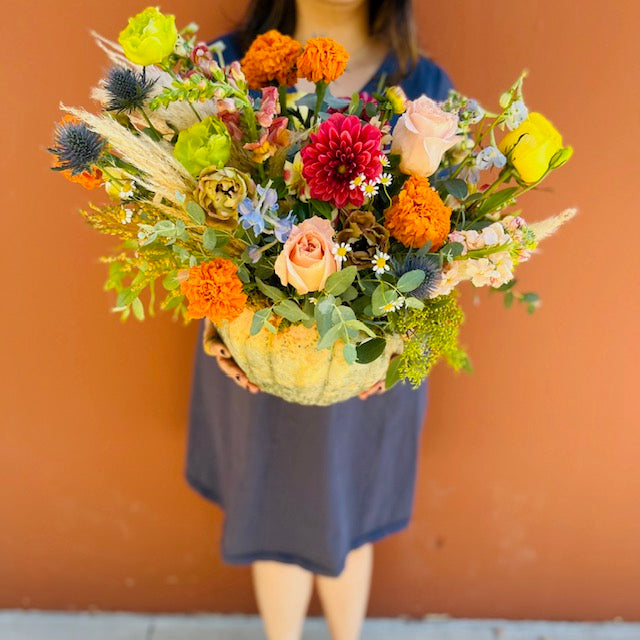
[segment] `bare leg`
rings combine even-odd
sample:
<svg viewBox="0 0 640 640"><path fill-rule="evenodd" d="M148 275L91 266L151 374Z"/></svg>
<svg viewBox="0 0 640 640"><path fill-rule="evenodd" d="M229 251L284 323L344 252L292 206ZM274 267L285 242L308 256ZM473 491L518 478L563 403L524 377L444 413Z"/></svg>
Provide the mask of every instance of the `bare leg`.
<svg viewBox="0 0 640 640"><path fill-rule="evenodd" d="M360 636L362 626L366 612L370 588L373 559L373 545L369 543L351 551L347 557L344 571L337 577L317 576L317 586L324 613L331 633L332 640L357 640Z"/></svg>
<svg viewBox="0 0 640 640"><path fill-rule="evenodd" d="M259 611L262 617L265 632L268 640L300 640L303 626L312 591L313 583L313 574L296 565L272 561L257 561L252 564L252 571L254 588Z"/></svg>

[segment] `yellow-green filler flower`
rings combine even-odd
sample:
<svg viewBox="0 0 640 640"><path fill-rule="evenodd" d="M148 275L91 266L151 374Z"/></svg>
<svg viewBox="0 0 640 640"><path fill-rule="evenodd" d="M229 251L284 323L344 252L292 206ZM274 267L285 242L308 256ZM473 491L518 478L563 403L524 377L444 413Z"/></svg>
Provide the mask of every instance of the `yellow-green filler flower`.
<svg viewBox="0 0 640 640"><path fill-rule="evenodd" d="M138 65L145 66L160 63L173 52L178 34L175 24L175 16L162 14L156 7L148 7L140 13L129 19L127 27L120 33L118 40L122 47L127 58Z"/></svg>
<svg viewBox="0 0 640 640"><path fill-rule="evenodd" d="M213 166L219 169L223 167L229 159L231 146L230 136L224 123L213 116L209 116L179 133L178 139L173 150L173 154L176 158L193 176L197 177L203 169Z"/></svg>

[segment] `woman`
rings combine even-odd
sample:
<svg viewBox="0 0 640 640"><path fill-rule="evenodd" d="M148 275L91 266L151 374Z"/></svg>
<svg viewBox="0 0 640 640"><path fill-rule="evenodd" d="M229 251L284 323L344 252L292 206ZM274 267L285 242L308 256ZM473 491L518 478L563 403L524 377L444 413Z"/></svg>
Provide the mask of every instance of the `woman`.
<svg viewBox="0 0 640 640"><path fill-rule="evenodd" d="M194 488L226 510L221 552L226 562L251 565L257 601L269 640L294 640L300 636L315 579L333 640L349 640L358 638L367 606L372 566L372 542L407 526L411 515L419 437L426 403L426 390L400 385L380 396L380 385L358 398L330 407L303 407L263 393L247 381L221 344L216 359L206 356L198 344L192 396L186 478ZM333 94L348 96L359 91L374 92L382 75L401 84L410 99L425 93L438 101L445 98L451 85L445 73L426 58L418 57L409 0L252 0L242 29L224 38L226 62L240 58L255 36L273 27L303 43L312 36L328 35L344 45L351 56L347 70L332 86ZM310 92L314 87L301 81L296 89Z"/></svg>

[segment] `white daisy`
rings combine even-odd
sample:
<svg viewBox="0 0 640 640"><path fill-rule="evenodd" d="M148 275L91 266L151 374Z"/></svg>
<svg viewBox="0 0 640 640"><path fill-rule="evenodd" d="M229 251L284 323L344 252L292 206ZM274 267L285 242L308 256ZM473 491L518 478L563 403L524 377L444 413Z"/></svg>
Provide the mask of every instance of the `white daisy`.
<svg viewBox="0 0 640 640"><path fill-rule="evenodd" d="M383 305L382 310L387 313L396 311L400 309L404 304L405 298L401 296L395 300L390 302Z"/></svg>
<svg viewBox="0 0 640 640"><path fill-rule="evenodd" d="M360 187L363 193L366 197L371 198L378 194L379 190L378 182L372 180L368 182L363 183Z"/></svg>
<svg viewBox="0 0 640 640"><path fill-rule="evenodd" d="M381 252L378 248L374 257L371 261L373 266L372 269L376 274L381 275L390 270L389 262L390 258L389 254Z"/></svg>
<svg viewBox="0 0 640 640"><path fill-rule="evenodd" d="M352 251L351 245L343 242L333 247L332 252L336 261L339 265L343 263L346 259L348 253Z"/></svg>
<svg viewBox="0 0 640 640"><path fill-rule="evenodd" d="M388 167L390 164L390 162L387 156L383 154L381 154L380 157L381 163L383 167Z"/></svg>
<svg viewBox="0 0 640 640"><path fill-rule="evenodd" d="M386 187L391 185L392 181L393 181L393 177L391 174L387 173L383 173L380 178L379 180L380 184Z"/></svg>
<svg viewBox="0 0 640 640"><path fill-rule="evenodd" d="M350 189L353 190L357 188L361 188L364 182L365 184L366 180L366 176L363 174L361 174L352 179L349 185Z"/></svg>

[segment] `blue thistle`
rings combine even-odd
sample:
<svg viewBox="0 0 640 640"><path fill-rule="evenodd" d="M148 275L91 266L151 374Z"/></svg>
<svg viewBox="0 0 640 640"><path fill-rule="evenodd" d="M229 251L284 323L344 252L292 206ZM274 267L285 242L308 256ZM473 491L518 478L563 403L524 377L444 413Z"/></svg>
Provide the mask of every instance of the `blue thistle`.
<svg viewBox="0 0 640 640"><path fill-rule="evenodd" d="M416 298L423 299L435 290L440 280L441 275L441 271L438 260L427 256L408 255L404 261L396 266L396 273L399 279L404 273L414 270L422 270L425 274L425 278L421 284L413 291L409 293Z"/></svg>
<svg viewBox="0 0 640 640"><path fill-rule="evenodd" d="M61 171L68 170L74 175L91 170L91 166L97 163L102 153L106 141L98 134L92 131L82 122L69 121L60 123L56 126L54 137L54 146L47 149L58 158L58 165L53 169Z"/></svg>
<svg viewBox="0 0 640 640"><path fill-rule="evenodd" d="M155 81L148 80L143 72L137 73L129 69L120 67L115 67L110 70L104 83L104 87L109 99L106 110L120 112L131 111L142 108L147 97Z"/></svg>

